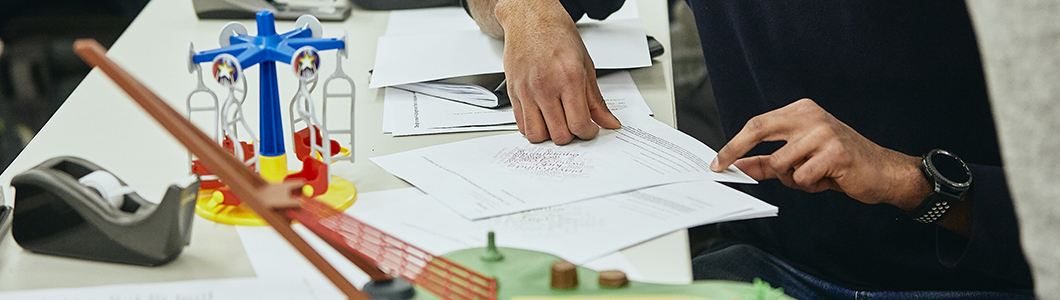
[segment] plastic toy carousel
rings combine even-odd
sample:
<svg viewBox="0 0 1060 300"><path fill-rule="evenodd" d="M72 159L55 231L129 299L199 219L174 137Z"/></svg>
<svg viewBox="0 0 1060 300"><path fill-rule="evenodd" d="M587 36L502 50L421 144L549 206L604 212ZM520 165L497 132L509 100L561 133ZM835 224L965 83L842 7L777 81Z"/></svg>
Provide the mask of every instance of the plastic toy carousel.
<svg viewBox="0 0 1060 300"><path fill-rule="evenodd" d="M346 56L347 38L321 38L322 26L314 16L304 15L295 22L295 30L277 34L273 14L267 10L256 14L258 36L249 35L244 26L236 22L227 23L220 32L221 48L195 53L193 45L189 51L189 72L198 74L198 85L187 97L187 116L207 114L213 126L212 134L218 144L270 183L304 179L303 194L339 210L347 208L356 200L356 189L349 181L331 174L329 164L344 160L353 161L353 108L355 89L353 81L342 71L342 58ZM223 223L239 225L267 225L256 213L240 205L242 201L211 171L189 153L191 171L202 178L196 213L204 218ZM289 105L289 117L294 153L302 165L301 170L288 170L278 87L277 62L288 63L298 78L298 88ZM247 97L247 82L244 69L259 66L259 136L255 135L244 116L243 104ZM321 110L317 110L312 94L318 82L320 67L319 51L336 50L336 70L324 81ZM332 129L327 124L328 100L349 100L351 120L348 129ZM200 63L210 62L213 79L229 92L223 102L204 82ZM348 134L350 143L344 147L330 136ZM349 87L344 92L331 92L335 82ZM213 101L202 104L203 99Z"/></svg>

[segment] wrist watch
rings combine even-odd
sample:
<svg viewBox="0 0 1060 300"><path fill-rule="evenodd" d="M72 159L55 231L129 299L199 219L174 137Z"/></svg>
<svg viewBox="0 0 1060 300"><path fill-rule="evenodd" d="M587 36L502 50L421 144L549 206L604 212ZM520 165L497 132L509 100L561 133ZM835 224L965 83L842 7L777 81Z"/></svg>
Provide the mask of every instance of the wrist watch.
<svg viewBox="0 0 1060 300"><path fill-rule="evenodd" d="M950 208L962 200L969 189L972 182L972 174L967 165L957 156L947 151L935 148L922 156L921 171L928 182L933 188L933 193L926 197L920 205L912 211L908 213L910 217L917 221L930 224L935 222L943 216Z"/></svg>

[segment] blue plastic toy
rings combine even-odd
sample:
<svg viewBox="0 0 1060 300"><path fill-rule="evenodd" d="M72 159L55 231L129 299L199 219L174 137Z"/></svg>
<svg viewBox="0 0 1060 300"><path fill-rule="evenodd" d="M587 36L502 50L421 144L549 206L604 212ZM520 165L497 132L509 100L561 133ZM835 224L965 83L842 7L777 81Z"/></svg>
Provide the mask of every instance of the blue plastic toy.
<svg viewBox="0 0 1060 300"><path fill-rule="evenodd" d="M346 54L346 38L321 38L323 25L312 15L304 15L295 21L295 30L277 34L272 11L262 10L256 14L258 35L249 35L245 26L232 21L222 28L220 38L221 48L199 52L189 49L189 72L199 74L198 86L188 96L187 105L189 120L195 112L211 112L214 127L211 133L220 145L261 175L267 181L275 183L287 180L304 180L303 193L335 208L344 209L353 203L357 191L350 182L331 174L330 163L340 160L353 161L353 115L355 87L353 81L342 71L342 59ZM192 172L202 177L201 195L195 210L200 216L220 222L239 225L265 225L254 213L239 206L240 202L212 172L191 158L189 153ZM300 171L288 170L278 82L276 62L290 64L299 82L297 91L289 103L290 125L296 158L303 163ZM244 70L259 65L259 129L256 134L243 116L242 104L247 97L247 77ZM350 129L328 129L327 114L329 98L344 98L350 102ZM320 112L311 94L317 85L320 71L320 51L336 50L336 70L323 82L323 98ZM229 92L223 102L203 81L203 71L199 64L212 61L209 72L217 83ZM333 134L348 134L350 143L347 149L329 137ZM330 91L329 86L335 79L349 86L349 90L340 92ZM192 99L201 94L208 94L212 102L195 106Z"/></svg>
<svg viewBox="0 0 1060 300"><path fill-rule="evenodd" d="M276 62L291 63L296 51L302 47L309 46L319 51L345 48L345 41L333 38L319 38L321 29L312 27L320 23L308 15L296 21L296 29L280 34L276 32L273 13L263 9L256 14L257 36L248 35L244 27L230 25L225 27L222 32L222 43L224 47L200 52L191 58L194 64L212 61L221 54L228 54L235 57L241 67L245 69L256 65L260 66L259 96L260 106L260 168L262 176L270 182L278 182L283 180L287 173L282 121L278 90ZM228 33L228 41L223 40Z"/></svg>

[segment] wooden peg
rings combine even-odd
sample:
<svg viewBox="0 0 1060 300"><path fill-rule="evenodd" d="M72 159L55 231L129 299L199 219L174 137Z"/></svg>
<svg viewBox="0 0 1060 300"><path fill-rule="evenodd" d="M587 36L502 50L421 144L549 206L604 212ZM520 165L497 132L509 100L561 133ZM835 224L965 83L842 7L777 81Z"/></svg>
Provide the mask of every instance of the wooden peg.
<svg viewBox="0 0 1060 300"><path fill-rule="evenodd" d="M615 270L610 270L606 271L599 272L599 285L603 287L613 288L617 288L627 286L629 282L625 273L621 271Z"/></svg>
<svg viewBox="0 0 1060 300"><path fill-rule="evenodd" d="M575 265L569 262L560 260L552 264L551 269L551 287L555 289L570 289L575 288L578 284L577 273L577 269Z"/></svg>

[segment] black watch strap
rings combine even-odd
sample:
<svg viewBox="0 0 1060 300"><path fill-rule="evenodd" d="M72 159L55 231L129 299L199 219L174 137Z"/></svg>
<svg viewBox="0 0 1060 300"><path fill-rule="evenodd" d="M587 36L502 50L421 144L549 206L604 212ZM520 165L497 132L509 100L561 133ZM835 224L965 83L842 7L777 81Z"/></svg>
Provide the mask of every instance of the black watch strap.
<svg viewBox="0 0 1060 300"><path fill-rule="evenodd" d="M907 214L918 222L930 224L935 222L943 216L959 199L954 200L952 196L938 193L934 193L929 196L915 209Z"/></svg>
<svg viewBox="0 0 1060 300"><path fill-rule="evenodd" d="M961 201L965 194L969 189L972 181L970 169L959 157L947 151L935 148L922 156L920 169L926 179L933 189L932 194L926 197L921 204L907 214L916 221L929 224L937 221L945 215L951 208Z"/></svg>

